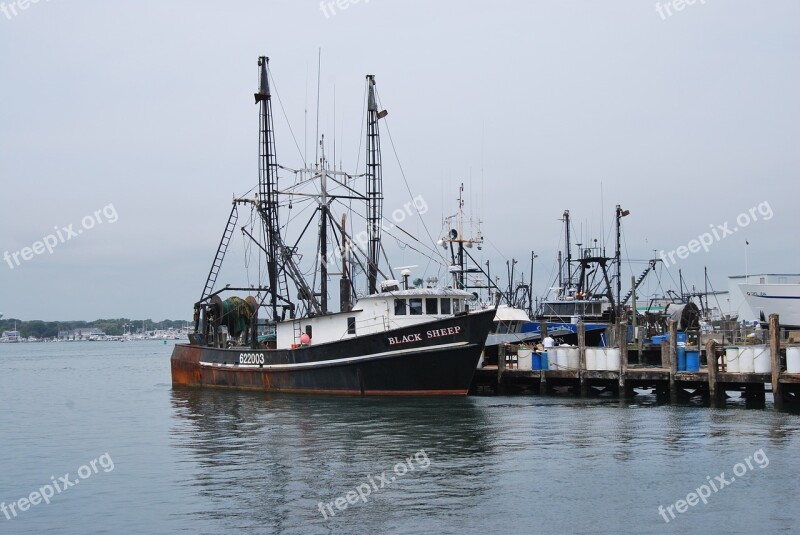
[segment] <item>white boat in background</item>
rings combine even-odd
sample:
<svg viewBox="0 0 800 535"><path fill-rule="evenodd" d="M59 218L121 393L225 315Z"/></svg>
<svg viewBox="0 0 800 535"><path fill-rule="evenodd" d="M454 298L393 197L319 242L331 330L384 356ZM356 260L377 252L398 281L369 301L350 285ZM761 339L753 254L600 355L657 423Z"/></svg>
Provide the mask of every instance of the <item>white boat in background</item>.
<svg viewBox="0 0 800 535"><path fill-rule="evenodd" d="M537 340L541 338L538 333L522 333L522 328L531 321L527 313L523 309L502 304L497 307L494 323L486 342L487 347L500 345L505 343L512 344L517 344Z"/></svg>
<svg viewBox="0 0 800 535"><path fill-rule="evenodd" d="M18 343L22 341L22 339L19 331L15 330L11 331L4 331L0 337L0 343Z"/></svg>
<svg viewBox="0 0 800 535"><path fill-rule="evenodd" d="M781 326L789 328L800 328L800 274L754 274L745 276L735 276L729 277L729 285L730 307L732 315L738 315L739 320L754 321L767 321L771 314L778 314Z"/></svg>

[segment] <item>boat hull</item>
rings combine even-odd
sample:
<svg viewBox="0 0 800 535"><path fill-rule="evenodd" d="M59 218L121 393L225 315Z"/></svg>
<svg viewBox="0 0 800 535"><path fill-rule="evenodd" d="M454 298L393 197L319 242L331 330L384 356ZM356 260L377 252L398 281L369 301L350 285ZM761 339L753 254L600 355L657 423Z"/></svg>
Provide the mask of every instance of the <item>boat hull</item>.
<svg viewBox="0 0 800 535"><path fill-rule="evenodd" d="M756 320L763 316L766 321L771 314L778 314L780 325L785 328L790 329L800 328L800 284L750 284L742 283L738 285L750 312L751 317L744 317L740 315L740 319L751 320Z"/></svg>
<svg viewBox="0 0 800 535"><path fill-rule="evenodd" d="M187 344L175 345L171 359L173 386L203 386L261 390L279 392L357 395L466 395L493 319L493 310L445 319L329 343L284 350L267 350L243 348L224 349Z"/></svg>
<svg viewBox="0 0 800 535"><path fill-rule="evenodd" d="M557 338L559 344L563 343L573 345L578 345L577 327L577 323L557 322L547 322L547 331L549 335ZM585 323L586 346L605 346L604 336L609 325L608 323ZM522 332L528 334L541 335L541 326L539 322L532 322L522 326Z"/></svg>

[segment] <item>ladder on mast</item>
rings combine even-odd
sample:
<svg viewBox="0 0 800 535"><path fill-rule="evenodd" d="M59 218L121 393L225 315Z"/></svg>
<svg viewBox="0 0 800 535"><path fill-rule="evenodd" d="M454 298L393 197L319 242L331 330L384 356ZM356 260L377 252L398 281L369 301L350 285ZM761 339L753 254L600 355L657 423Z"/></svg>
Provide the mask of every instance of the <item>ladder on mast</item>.
<svg viewBox="0 0 800 535"><path fill-rule="evenodd" d="M234 203L229 218L218 247L215 257L208 275L206 283L200 301L204 301L212 292L229 244L238 221L238 211L235 201Z"/></svg>
<svg viewBox="0 0 800 535"><path fill-rule="evenodd" d="M634 291L639 288L650 271L655 269L656 264L657 260L650 260L648 265L646 269L642 272L636 280L632 288L625 295L621 300L620 306L624 306L631 297Z"/></svg>

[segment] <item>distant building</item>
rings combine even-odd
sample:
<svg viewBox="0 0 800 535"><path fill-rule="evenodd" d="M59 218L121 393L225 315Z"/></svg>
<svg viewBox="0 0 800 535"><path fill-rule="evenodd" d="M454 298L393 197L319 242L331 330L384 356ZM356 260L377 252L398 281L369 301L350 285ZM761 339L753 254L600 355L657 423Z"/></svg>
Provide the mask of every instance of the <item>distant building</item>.
<svg viewBox="0 0 800 535"><path fill-rule="evenodd" d="M85 340L85 339L102 337L106 336L102 330L97 328L83 328L79 329L59 331L58 338L64 340Z"/></svg>

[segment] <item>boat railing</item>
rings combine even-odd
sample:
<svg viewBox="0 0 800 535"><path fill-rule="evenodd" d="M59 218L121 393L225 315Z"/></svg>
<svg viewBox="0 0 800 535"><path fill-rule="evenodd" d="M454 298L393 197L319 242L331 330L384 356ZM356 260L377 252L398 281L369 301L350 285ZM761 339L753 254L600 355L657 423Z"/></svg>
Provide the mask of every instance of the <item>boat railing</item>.
<svg viewBox="0 0 800 535"><path fill-rule="evenodd" d="M373 331L389 330L390 328L390 321L387 315L381 315L362 320L356 320L355 324L356 326L356 334L362 334L365 329L368 333L372 332L374 327L378 327ZM347 326L340 336L340 340L345 338L350 334Z"/></svg>

